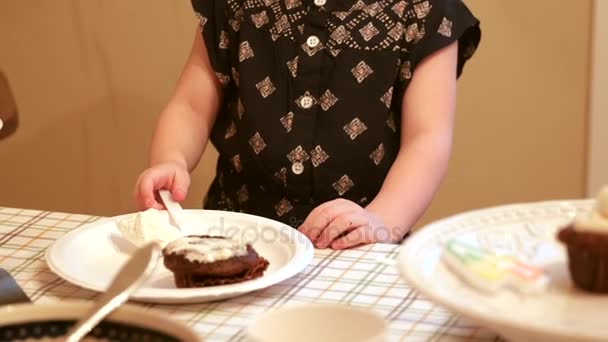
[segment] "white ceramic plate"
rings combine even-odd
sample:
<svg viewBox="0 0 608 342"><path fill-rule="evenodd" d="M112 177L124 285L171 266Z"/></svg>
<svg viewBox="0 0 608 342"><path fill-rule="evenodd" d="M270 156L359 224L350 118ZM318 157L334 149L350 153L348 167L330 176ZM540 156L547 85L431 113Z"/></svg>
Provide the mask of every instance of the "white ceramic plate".
<svg viewBox="0 0 608 342"><path fill-rule="evenodd" d="M401 273L414 288L437 303L481 325L494 330L510 340L527 341L536 340L555 341L608 341L608 295L594 295L574 288L569 277L565 248L556 238L556 231L566 224L578 213L587 213L594 203L588 200L546 202L508 205L460 214L428 225L422 228L406 241L401 248L397 263ZM524 296L507 290L491 295L476 291L445 267L441 259L442 243L451 238L456 238L499 254L512 254L546 269L551 277L551 281L546 291L540 294Z"/></svg>
<svg viewBox="0 0 608 342"><path fill-rule="evenodd" d="M302 271L312 260L314 249L309 240L296 230L279 222L256 216L239 213L205 210L184 210L183 218L188 228L184 235L201 234L229 236L245 234L253 241L252 245L258 253L269 261L269 266L262 277L252 280L236 284L200 288L182 289L175 288L172 273L163 266L161 260L152 276L132 296L133 300L161 303L184 303L212 301L232 297L271 286L287 279ZM85 288L97 291L104 291L135 247L131 243L124 239L118 229L116 222L129 216L123 215L106 219L75 229L59 239L47 250L46 259L51 270L61 277L70 282ZM169 222L169 217L165 211L162 218Z"/></svg>

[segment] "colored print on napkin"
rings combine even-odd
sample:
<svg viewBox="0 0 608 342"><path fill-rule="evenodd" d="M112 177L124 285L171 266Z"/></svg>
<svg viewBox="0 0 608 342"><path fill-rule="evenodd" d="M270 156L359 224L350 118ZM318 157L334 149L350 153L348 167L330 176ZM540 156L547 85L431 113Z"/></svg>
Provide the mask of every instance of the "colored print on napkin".
<svg viewBox="0 0 608 342"><path fill-rule="evenodd" d="M445 243L442 259L447 266L462 279L475 288L485 292L495 293L504 288L510 288L522 293L537 293L546 289L549 279L546 273L543 269L524 263L512 256L499 256L463 242L453 239Z"/></svg>

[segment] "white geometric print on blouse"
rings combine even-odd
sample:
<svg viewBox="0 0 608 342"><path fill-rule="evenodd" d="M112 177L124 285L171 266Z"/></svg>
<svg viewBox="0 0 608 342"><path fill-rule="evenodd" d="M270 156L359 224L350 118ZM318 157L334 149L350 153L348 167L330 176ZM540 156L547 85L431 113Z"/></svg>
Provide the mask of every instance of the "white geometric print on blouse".
<svg viewBox="0 0 608 342"><path fill-rule="evenodd" d="M384 145L381 143L370 155L370 157L374 163L375 165L379 165L383 158L384 158L385 152Z"/></svg>
<svg viewBox="0 0 608 342"><path fill-rule="evenodd" d="M237 114L240 120L243 116L245 112L243 104L241 98L239 97L237 101Z"/></svg>
<svg viewBox="0 0 608 342"><path fill-rule="evenodd" d="M389 109L392 101L393 91L393 87L391 86L388 90L380 99L385 105Z"/></svg>
<svg viewBox="0 0 608 342"><path fill-rule="evenodd" d="M347 176L349 175L343 175L340 179L332 184L333 187L338 193L341 196L354 186L354 182Z"/></svg>
<svg viewBox="0 0 608 342"><path fill-rule="evenodd" d="M387 126L394 132L398 131L397 130L396 124L394 118L394 114L393 112L389 112L389 116L386 122Z"/></svg>
<svg viewBox="0 0 608 342"><path fill-rule="evenodd" d="M296 56L296 57L290 60L286 63L291 75L295 78L297 76L297 72L299 56Z"/></svg>
<svg viewBox="0 0 608 342"><path fill-rule="evenodd" d="M301 0L285 0L285 4L287 9L290 10L295 8L303 6Z"/></svg>
<svg viewBox="0 0 608 342"><path fill-rule="evenodd" d="M358 0L358 1L354 3L351 7L351 8L346 11L341 11L332 13L341 20L345 19L352 14L363 9L367 6L362 0Z"/></svg>
<svg viewBox="0 0 608 342"><path fill-rule="evenodd" d="M230 76L222 73L216 72L215 73L221 86L225 87L230 81Z"/></svg>
<svg viewBox="0 0 608 342"><path fill-rule="evenodd" d="M345 11L336 11L332 13L334 16L341 20L345 20L346 18L350 13L351 12Z"/></svg>
<svg viewBox="0 0 608 342"><path fill-rule="evenodd" d="M275 172L274 176L278 179L279 179L285 188L287 185L287 169L286 167L282 167L279 171Z"/></svg>
<svg viewBox="0 0 608 342"><path fill-rule="evenodd" d="M220 33L219 44L219 48L222 49L228 49L229 47L229 39L228 32L227 32L223 30Z"/></svg>
<svg viewBox="0 0 608 342"><path fill-rule="evenodd" d="M307 53L310 57L314 56L317 52L321 51L324 47L324 43L320 42L316 45L314 47L310 47L305 41L301 46L302 50Z"/></svg>
<svg viewBox="0 0 608 342"><path fill-rule="evenodd" d="M343 125L343 129L350 138L352 140L356 139L360 134L367 130L367 126L358 118L355 118L349 123L344 126Z"/></svg>
<svg viewBox="0 0 608 342"><path fill-rule="evenodd" d="M229 0L227 1L229 6L232 10L234 14L230 20L229 21L230 26L232 27L235 32L237 32L240 30L240 26L243 21L244 21L245 17L245 15L243 7L241 3L241 0Z"/></svg>
<svg viewBox="0 0 608 342"><path fill-rule="evenodd" d="M367 41L371 40L374 37L380 33L380 31L375 27L371 21L367 24L367 25L360 29L359 31L364 40Z"/></svg>
<svg viewBox="0 0 608 342"><path fill-rule="evenodd" d="M405 10L407 6L407 2L405 1L399 1L391 7L391 8L396 15L400 18L401 18L404 16Z"/></svg>
<svg viewBox="0 0 608 342"><path fill-rule="evenodd" d="M239 62L242 62L247 59L255 56L253 51L248 41L244 41L240 43L239 48Z"/></svg>
<svg viewBox="0 0 608 342"><path fill-rule="evenodd" d="M243 185L242 187L237 190L237 201L242 204L243 203L248 201L249 197L248 189L247 189L246 185Z"/></svg>
<svg viewBox="0 0 608 342"><path fill-rule="evenodd" d="M407 3L404 1L394 4L392 0L380 0L367 5L362 1L358 1L347 11L337 11L332 14L342 22L328 21L328 27L330 35L325 47L335 56L339 53L342 48L347 47L355 49L376 51L379 50L391 49L395 51L402 49L401 42L404 36L405 28L402 22L402 18L406 9ZM414 16L413 11L411 11L411 16ZM371 45L371 41L377 41ZM392 13L389 8L393 9Z"/></svg>
<svg viewBox="0 0 608 342"><path fill-rule="evenodd" d="M293 208L292 204L285 198L284 198L276 204L275 207L276 212L278 217L282 216L292 210Z"/></svg>
<svg viewBox="0 0 608 342"><path fill-rule="evenodd" d="M204 31L204 27L208 20L208 18L204 16L199 12L195 11L195 15L198 21L199 29L202 33Z"/></svg>
<svg viewBox="0 0 608 342"><path fill-rule="evenodd" d="M234 32L239 32L240 28L241 21L235 18L230 18L228 22L229 24L232 28Z"/></svg>
<svg viewBox="0 0 608 342"><path fill-rule="evenodd" d="M320 104L322 109L325 111L329 110L333 105L335 105L338 100L338 99L329 89L319 98L319 102Z"/></svg>
<svg viewBox="0 0 608 342"><path fill-rule="evenodd" d="M232 77L234 81L236 86L238 87L239 85L240 76L236 68L234 67L231 68L232 73Z"/></svg>
<svg viewBox="0 0 608 342"><path fill-rule="evenodd" d="M452 36L452 28L453 24L452 21L451 21L444 17L440 26L438 30L438 33L448 38Z"/></svg>
<svg viewBox="0 0 608 342"><path fill-rule="evenodd" d="M220 196L220 198L217 204L222 210L230 211L234 211L234 204L232 199L226 196L226 193L223 191L221 191Z"/></svg>
<svg viewBox="0 0 608 342"><path fill-rule="evenodd" d="M231 162L234 168L237 172L241 172L242 170L242 165L239 153L231 158Z"/></svg>
<svg viewBox="0 0 608 342"><path fill-rule="evenodd" d="M316 99L313 97L309 91L306 91L306 92L295 100L296 105L302 109L307 109L311 107L306 107L302 106L303 99L308 98L312 101L310 106L315 105L318 103Z"/></svg>
<svg viewBox="0 0 608 342"><path fill-rule="evenodd" d="M414 24L409 25L406 30L405 35L406 40L408 43L413 41L417 42L424 37L425 33L424 26L420 28L419 28L417 23L412 23Z"/></svg>
<svg viewBox="0 0 608 342"><path fill-rule="evenodd" d="M311 162L315 168L316 167L317 167L327 160L330 156L323 150L321 146L317 145L311 152Z"/></svg>
<svg viewBox="0 0 608 342"><path fill-rule="evenodd" d="M234 17L236 20L243 21L245 17L245 12L241 2L243 0L228 0L228 2L230 6L234 13Z"/></svg>
<svg viewBox="0 0 608 342"><path fill-rule="evenodd" d="M260 153L267 146L265 142L259 133L260 132L257 132L250 138L249 143L256 154L256 155Z"/></svg>
<svg viewBox="0 0 608 342"><path fill-rule="evenodd" d="M276 89L273 84L269 78L270 77L266 77L265 79L256 84L256 87L260 93L263 98L266 98L273 93Z"/></svg>
<svg viewBox="0 0 608 342"><path fill-rule="evenodd" d="M400 73L400 78L402 81L411 79L412 76L411 63L410 61L404 61L406 62L402 63Z"/></svg>
<svg viewBox="0 0 608 342"><path fill-rule="evenodd" d="M291 27L287 15L283 14L275 23L274 27L270 32L276 35L291 35Z"/></svg>
<svg viewBox="0 0 608 342"><path fill-rule="evenodd" d="M280 118L281 123L288 133L291 131L293 123L294 115L294 113L293 112L289 112L284 116Z"/></svg>
<svg viewBox="0 0 608 342"><path fill-rule="evenodd" d="M310 157L306 151L305 151L301 145L299 145L288 154L287 157L291 164L292 163L299 162L301 163L308 160Z"/></svg>
<svg viewBox="0 0 608 342"><path fill-rule="evenodd" d="M430 12L432 8L431 4L427 1L423 1L425 2L419 3L414 5L414 10L418 19L422 19L426 17Z"/></svg>
<svg viewBox="0 0 608 342"><path fill-rule="evenodd" d="M269 19L266 11L265 10L259 13L251 15L251 19L256 27L257 28L259 28L263 26L269 22Z"/></svg>
<svg viewBox="0 0 608 342"><path fill-rule="evenodd" d="M383 7L380 3L381 2L376 2L366 6L361 10L364 12L370 16L370 17L374 17L382 11Z"/></svg>
<svg viewBox="0 0 608 342"><path fill-rule="evenodd" d="M281 37L289 37L292 41L296 39L293 33L293 28L297 23L301 22L304 16L308 11L308 7L304 7L301 0L228 0L229 5L233 11L238 9L241 10L244 8L250 12L256 13L251 15L251 19L256 27L259 28L270 23L273 27L269 27L270 36L273 42L278 40Z"/></svg>
<svg viewBox="0 0 608 342"><path fill-rule="evenodd" d="M395 41L397 41L401 39L401 38L404 34L405 29L404 25L400 22L397 22L388 32L387 34Z"/></svg>
<svg viewBox="0 0 608 342"><path fill-rule="evenodd" d="M236 125L234 121L232 121L226 130L225 135L225 139L228 139L232 137L236 134L237 130L237 129Z"/></svg>
<svg viewBox="0 0 608 342"><path fill-rule="evenodd" d="M346 11L337 11L333 12L334 16L341 20L344 20L352 14L364 8L366 5L363 1L359 0L358 1L354 3L351 7L351 8Z"/></svg>
<svg viewBox="0 0 608 342"><path fill-rule="evenodd" d="M338 55L341 51L341 49L333 48L328 48L328 52L334 57L337 57Z"/></svg>
<svg viewBox="0 0 608 342"><path fill-rule="evenodd" d="M360 61L352 70L351 68L351 72L357 81L359 83L363 82L367 77L373 73L373 71L370 66L363 61Z"/></svg>
<svg viewBox="0 0 608 342"><path fill-rule="evenodd" d="M333 31L330 36L330 39L337 43L337 44L341 44L347 40L350 36L350 34L343 25L341 25L336 28Z"/></svg>

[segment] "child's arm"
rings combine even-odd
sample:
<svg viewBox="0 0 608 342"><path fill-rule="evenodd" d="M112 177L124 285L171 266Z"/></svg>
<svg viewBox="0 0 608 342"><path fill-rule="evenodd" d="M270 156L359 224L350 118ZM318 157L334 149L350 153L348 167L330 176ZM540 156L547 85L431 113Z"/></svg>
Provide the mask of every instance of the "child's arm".
<svg viewBox="0 0 608 342"><path fill-rule="evenodd" d="M221 95L221 87L211 65L205 45L199 31L197 30L190 55L179 79L174 93L166 107L161 113L152 139L149 154L149 168L142 173L138 179L134 194L135 200L140 210L152 207L160 209L162 205L155 199L155 191L162 189L169 189L176 200L180 201L185 198L190 181L189 173L196 165L200 159L208 141L209 135L217 114Z"/></svg>
<svg viewBox="0 0 608 342"><path fill-rule="evenodd" d="M392 227L392 241L400 240L425 211L441 182L447 168L451 151L454 115L456 100L456 73L458 42L451 45L429 56L418 65L412 80L403 97L400 151L385 180L379 193L366 209L382 218L387 227Z"/></svg>
<svg viewBox="0 0 608 342"><path fill-rule="evenodd" d="M417 67L412 80L403 96L401 134L401 147L396 159L387 176L379 193L365 209L350 201L339 199L324 203L313 210L299 229L320 248L331 247L337 249L349 248L356 245L377 242L399 242L428 206L446 171L451 149L456 92L456 76L458 44L457 41L425 58Z"/></svg>

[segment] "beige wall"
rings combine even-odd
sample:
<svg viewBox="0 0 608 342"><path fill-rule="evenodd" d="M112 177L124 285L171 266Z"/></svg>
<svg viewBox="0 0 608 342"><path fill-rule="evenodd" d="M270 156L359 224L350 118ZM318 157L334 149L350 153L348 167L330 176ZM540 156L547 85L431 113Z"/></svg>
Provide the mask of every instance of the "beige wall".
<svg viewBox="0 0 608 342"><path fill-rule="evenodd" d="M11 82L20 110L21 126L15 136L0 143L0 205L110 215L132 211L131 190L136 176L145 165L146 146L157 114L169 96L191 41L192 19L188 1L87 1L71 0L41 1L0 1L0 66ZM482 45L461 78L453 159L443 187L423 222L463 210L509 202L583 196L585 180L585 136L588 82L590 0L579 0L575 6L568 0L516 0L504 1L468 0L469 7L481 18L484 31ZM197 171L186 207L198 207L210 178L214 157L210 151Z"/></svg>
<svg viewBox="0 0 608 342"><path fill-rule="evenodd" d="M517 0L505 1L467 0L470 6L482 21L483 36L481 45L459 83L458 107L453 155L446 179L434 203L421 223L464 210L515 202L583 197L585 192L586 162L586 134L591 6L590 0L572 2L565 0Z"/></svg>
<svg viewBox="0 0 608 342"><path fill-rule="evenodd" d="M0 1L0 67L9 79L19 106L21 126L15 136L0 143L0 205L46 209L109 215L133 210L131 195L132 186L138 174L146 165L146 147L156 116L169 96L189 48L195 28L189 3L185 1L82 1L78 0L34 1L27 0L18 2ZM199 206L202 190L209 180L198 173L193 184L194 190L188 206Z"/></svg>
<svg viewBox="0 0 608 342"><path fill-rule="evenodd" d="M587 192L590 196L594 196L604 184L608 184L608 155L605 150L608 145L608 104L608 65L606 62L608 59L608 1L602 0L595 0L594 5L592 62L593 72L591 77L590 106L589 139L590 150L589 151Z"/></svg>

